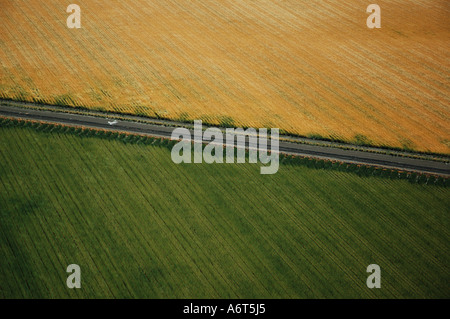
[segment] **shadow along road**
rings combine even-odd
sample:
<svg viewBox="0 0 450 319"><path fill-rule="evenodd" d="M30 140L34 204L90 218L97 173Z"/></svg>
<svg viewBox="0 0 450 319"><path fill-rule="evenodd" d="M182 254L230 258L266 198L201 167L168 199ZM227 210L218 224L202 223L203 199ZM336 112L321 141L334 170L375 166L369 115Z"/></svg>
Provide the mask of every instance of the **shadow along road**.
<svg viewBox="0 0 450 319"><path fill-rule="evenodd" d="M442 162L436 161L369 152L354 150L347 150L338 148L281 141L279 143L279 151L282 153L320 158L360 164L371 165L389 168L393 168L401 170L435 174L448 177L450 176L450 164ZM103 117L71 113L24 108L6 105L0 105L0 115L7 117L41 121L69 125L103 129L161 137L170 138L174 127L124 120L119 120L113 125L108 124L113 120ZM250 143L247 146L253 147ZM128 117L124 114L123 118Z"/></svg>

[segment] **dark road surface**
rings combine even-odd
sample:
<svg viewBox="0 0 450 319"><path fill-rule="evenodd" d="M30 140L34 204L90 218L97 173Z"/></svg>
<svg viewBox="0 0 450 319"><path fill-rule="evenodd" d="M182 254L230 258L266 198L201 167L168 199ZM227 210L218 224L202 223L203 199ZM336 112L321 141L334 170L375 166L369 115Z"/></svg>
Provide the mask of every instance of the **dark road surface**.
<svg viewBox="0 0 450 319"><path fill-rule="evenodd" d="M450 176L450 164L443 162L384 154L354 150L347 150L338 148L279 141L279 152L296 155L309 156L352 163L373 165L404 170L436 174L444 176ZM19 118L71 125L105 129L116 131L133 133L170 138L175 127L121 120L112 125L108 123L114 120L102 117L53 111L30 109L12 106L0 105L0 115L15 118Z"/></svg>

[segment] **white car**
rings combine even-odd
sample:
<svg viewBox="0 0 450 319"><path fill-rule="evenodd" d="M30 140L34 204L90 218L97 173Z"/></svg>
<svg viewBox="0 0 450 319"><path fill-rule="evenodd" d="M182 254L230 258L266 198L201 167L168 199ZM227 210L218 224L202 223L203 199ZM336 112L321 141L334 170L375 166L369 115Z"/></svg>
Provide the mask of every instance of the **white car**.
<svg viewBox="0 0 450 319"><path fill-rule="evenodd" d="M116 120L112 121L108 121L108 124L112 126L113 125L117 124L119 122Z"/></svg>

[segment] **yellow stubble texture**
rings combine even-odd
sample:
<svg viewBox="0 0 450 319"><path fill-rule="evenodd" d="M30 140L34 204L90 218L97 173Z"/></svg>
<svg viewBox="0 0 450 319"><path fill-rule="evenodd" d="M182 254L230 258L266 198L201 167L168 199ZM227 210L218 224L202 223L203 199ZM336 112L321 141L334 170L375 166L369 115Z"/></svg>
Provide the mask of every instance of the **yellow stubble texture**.
<svg viewBox="0 0 450 319"><path fill-rule="evenodd" d="M76 106L175 119L200 119L219 125L224 118L232 119L235 126L278 127L290 133L306 136L311 134L353 142L358 135L372 144L411 148L449 154L450 142L449 123L450 25L448 21L450 6L446 0L377 1L382 10L382 28L371 30L366 27L368 1L308 0L262 1L164 0L154 1L80 0L76 2L81 8L82 29L68 29L66 8L73 1L0 0L0 57L1 65L0 96L4 98L34 100L54 104L61 102Z"/></svg>

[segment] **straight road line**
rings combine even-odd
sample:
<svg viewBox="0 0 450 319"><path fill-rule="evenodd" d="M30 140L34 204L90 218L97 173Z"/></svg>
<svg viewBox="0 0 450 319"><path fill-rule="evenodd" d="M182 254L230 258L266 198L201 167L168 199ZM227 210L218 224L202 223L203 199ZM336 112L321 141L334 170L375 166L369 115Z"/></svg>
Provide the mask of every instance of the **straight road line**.
<svg viewBox="0 0 450 319"><path fill-rule="evenodd" d="M284 141L279 141L279 151L283 153L327 159L359 164L368 165L425 173L435 174L448 177L450 176L450 164L443 162L377 153L354 150L348 150L337 148L315 145L292 143ZM0 115L13 118L17 118L69 125L78 126L147 135L158 137L170 138L173 130L177 127L164 126L155 124L118 120L112 122L106 118L88 115L36 109L30 109L12 106L0 105ZM247 146L252 147L248 142Z"/></svg>

